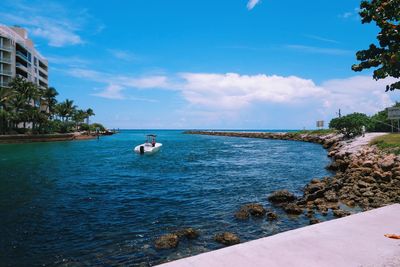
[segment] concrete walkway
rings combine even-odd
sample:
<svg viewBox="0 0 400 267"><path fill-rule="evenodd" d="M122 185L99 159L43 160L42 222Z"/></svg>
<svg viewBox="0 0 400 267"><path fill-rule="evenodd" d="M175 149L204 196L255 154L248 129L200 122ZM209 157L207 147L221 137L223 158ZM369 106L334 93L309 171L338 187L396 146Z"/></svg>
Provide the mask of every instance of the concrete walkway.
<svg viewBox="0 0 400 267"><path fill-rule="evenodd" d="M237 266L268 267L272 266L309 267L354 267L382 267L400 267L400 240L386 238L383 234L400 234L400 204L393 205L314 225L286 232L272 236L183 259L161 265L165 267L184 267L195 266L210 267L225 266L233 267Z"/></svg>
<svg viewBox="0 0 400 267"><path fill-rule="evenodd" d="M340 150L342 152L347 152L352 154L356 153L366 146L375 138L384 135L389 134L387 133L382 133L376 132L378 133L367 133L363 136L359 136L354 138L347 141L343 141L344 145Z"/></svg>

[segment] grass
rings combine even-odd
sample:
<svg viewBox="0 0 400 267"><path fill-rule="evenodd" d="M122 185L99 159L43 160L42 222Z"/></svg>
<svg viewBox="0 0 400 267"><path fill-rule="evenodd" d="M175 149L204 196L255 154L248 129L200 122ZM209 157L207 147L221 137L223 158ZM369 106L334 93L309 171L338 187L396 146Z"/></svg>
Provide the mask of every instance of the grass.
<svg viewBox="0 0 400 267"><path fill-rule="evenodd" d="M393 154L400 155L400 134L394 133L393 134L389 134L377 137L373 139L370 143L370 145L375 145L380 149L386 152L395 153Z"/></svg>

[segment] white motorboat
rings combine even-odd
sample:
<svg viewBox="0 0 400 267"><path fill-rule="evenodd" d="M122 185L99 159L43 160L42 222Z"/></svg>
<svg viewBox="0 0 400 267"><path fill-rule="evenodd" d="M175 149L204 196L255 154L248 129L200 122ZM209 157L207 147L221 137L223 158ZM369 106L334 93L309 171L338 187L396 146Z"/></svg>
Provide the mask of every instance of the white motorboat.
<svg viewBox="0 0 400 267"><path fill-rule="evenodd" d="M158 152L162 146L162 144L156 142L156 135L152 134L150 134L146 136L146 142L143 144L136 146L134 149L135 152L141 154L152 154Z"/></svg>

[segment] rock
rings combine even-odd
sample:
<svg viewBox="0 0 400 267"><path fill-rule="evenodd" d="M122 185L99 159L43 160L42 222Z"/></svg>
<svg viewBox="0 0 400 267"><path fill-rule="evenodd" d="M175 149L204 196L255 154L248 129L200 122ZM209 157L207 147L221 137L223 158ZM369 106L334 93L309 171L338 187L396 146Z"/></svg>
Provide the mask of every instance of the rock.
<svg viewBox="0 0 400 267"><path fill-rule="evenodd" d="M366 183L371 184L376 183L376 180L373 178L369 176L362 176L360 180Z"/></svg>
<svg viewBox="0 0 400 267"><path fill-rule="evenodd" d="M271 211L266 214L268 220L276 220L278 218L277 214Z"/></svg>
<svg viewBox="0 0 400 267"><path fill-rule="evenodd" d="M196 239L199 235L198 231L192 228L187 228L182 230L181 230L176 233L177 234L179 238L186 237L188 239Z"/></svg>
<svg viewBox="0 0 400 267"><path fill-rule="evenodd" d="M390 182L392 177L392 173L389 171L385 172L382 174L381 180L385 182Z"/></svg>
<svg viewBox="0 0 400 267"><path fill-rule="evenodd" d="M177 246L179 242L179 238L177 234L167 234L158 238L155 242L155 247L158 249L169 249L177 247Z"/></svg>
<svg viewBox="0 0 400 267"><path fill-rule="evenodd" d="M287 190L279 190L274 192L268 196L268 200L273 203L277 204L284 203L288 203L293 201L297 198L294 195Z"/></svg>
<svg viewBox="0 0 400 267"><path fill-rule="evenodd" d="M329 191L325 192L324 196L327 201L330 202L335 202L339 199L338 198L335 192L333 191Z"/></svg>
<svg viewBox="0 0 400 267"><path fill-rule="evenodd" d="M225 232L223 233L217 234L214 239L219 243L223 244L227 246L235 245L240 243L240 240L235 234L227 232Z"/></svg>
<svg viewBox="0 0 400 267"><path fill-rule="evenodd" d="M315 224L320 223L320 220L313 218L311 218L309 224L311 225Z"/></svg>
<svg viewBox="0 0 400 267"><path fill-rule="evenodd" d="M350 215L350 213L346 211L338 209L337 210L333 210L333 214L334 216L339 218L344 217Z"/></svg>
<svg viewBox="0 0 400 267"><path fill-rule="evenodd" d="M243 220L249 219L250 214L248 210L247 209L243 209L241 208L240 210L236 212L234 216L235 216L236 219Z"/></svg>
<svg viewBox="0 0 400 267"><path fill-rule="evenodd" d="M372 168L374 164L374 162L370 160L366 160L368 161L364 161L362 164L363 167Z"/></svg>
<svg viewBox="0 0 400 267"><path fill-rule="evenodd" d="M291 203L287 204L284 208L285 212L292 215L299 215L303 213L303 209L297 205L293 203Z"/></svg>
<svg viewBox="0 0 400 267"><path fill-rule="evenodd" d="M385 171L389 171L393 167L395 163L395 158L397 158L393 155L389 155L384 158L384 159L379 162L380 167Z"/></svg>
<svg viewBox="0 0 400 267"><path fill-rule="evenodd" d="M253 216L257 217L261 217L265 215L266 214L266 210L264 208L261 204L253 203L255 204L250 204L246 205L247 209L248 209L250 214Z"/></svg>
<svg viewBox="0 0 400 267"><path fill-rule="evenodd" d="M247 204L241 207L240 210L235 213L235 217L238 219L245 220L243 219L248 219L250 215L254 216L255 217L262 217L265 215L266 211L262 205L261 204L253 203L251 204Z"/></svg>

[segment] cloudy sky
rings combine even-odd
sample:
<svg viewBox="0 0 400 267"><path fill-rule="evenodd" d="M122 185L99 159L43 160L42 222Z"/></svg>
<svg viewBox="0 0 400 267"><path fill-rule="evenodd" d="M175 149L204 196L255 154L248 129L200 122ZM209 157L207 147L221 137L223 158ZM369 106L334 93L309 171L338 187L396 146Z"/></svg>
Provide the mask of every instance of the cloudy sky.
<svg viewBox="0 0 400 267"><path fill-rule="evenodd" d="M60 92L60 100L73 99L82 108L92 107L96 114L95 120L111 128L164 128L171 129L194 128L245 129L291 129L314 128L316 119L328 121L341 109L343 114L359 111L370 114L390 105L400 98L397 92L385 93L385 84L390 81L372 81L370 71L356 73L351 71L351 65L356 62L354 53L374 42L378 31L374 25L362 25L357 13L360 0L323 1L319 0L298 1L294 0L204 0L200 1L162 0L141 1L137 0L100 1L39 1L1 0L0 5L0 23L8 25L19 25L27 28L38 49L50 62L50 84Z"/></svg>

